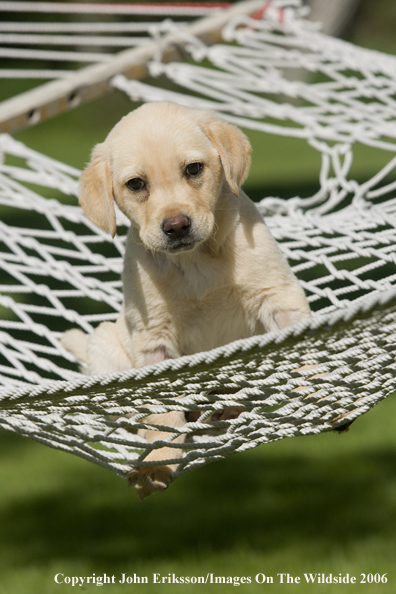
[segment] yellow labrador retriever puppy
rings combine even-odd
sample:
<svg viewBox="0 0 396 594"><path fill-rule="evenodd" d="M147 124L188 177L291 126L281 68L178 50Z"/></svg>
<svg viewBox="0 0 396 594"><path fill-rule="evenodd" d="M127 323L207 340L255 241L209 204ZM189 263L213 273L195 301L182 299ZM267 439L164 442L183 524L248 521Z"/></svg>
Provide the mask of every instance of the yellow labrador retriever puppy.
<svg viewBox="0 0 396 594"><path fill-rule="evenodd" d="M283 328L311 315L303 292L256 207L240 188L249 171L251 147L245 135L236 127L221 120L212 113L165 102L144 105L124 117L114 128L103 143L94 148L91 161L81 177L80 203L88 218L114 236L116 232L115 203L131 222L126 248L123 277L124 303L116 323L104 322L89 336L77 329L64 334L63 345L86 363L87 373L97 374L154 364L166 359L213 349L232 341ZM170 481L175 465L163 465L143 467L130 471L129 483L135 485L141 499L156 490L164 490ZM181 428L186 420L180 411L162 415L150 415L146 422ZM162 448L151 451L146 460L161 460L181 457L182 449ZM145 431L148 441L168 437L167 433Z"/></svg>

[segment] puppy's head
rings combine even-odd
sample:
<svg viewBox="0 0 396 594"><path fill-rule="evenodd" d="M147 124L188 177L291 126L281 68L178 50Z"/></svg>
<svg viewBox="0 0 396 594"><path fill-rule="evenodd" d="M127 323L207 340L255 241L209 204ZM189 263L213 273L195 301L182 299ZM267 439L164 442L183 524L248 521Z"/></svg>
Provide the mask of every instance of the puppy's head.
<svg viewBox="0 0 396 594"><path fill-rule="evenodd" d="M190 250L208 239L214 231L216 202L226 180L232 193L238 195L240 187L248 174L250 163L250 145L244 134L236 127L220 120L212 113L161 102L145 105L124 117L113 129L105 141L94 148L91 161L81 177L80 202L83 210L91 220L114 236L116 231L116 224L113 200L136 228L145 247L151 250L173 253Z"/></svg>

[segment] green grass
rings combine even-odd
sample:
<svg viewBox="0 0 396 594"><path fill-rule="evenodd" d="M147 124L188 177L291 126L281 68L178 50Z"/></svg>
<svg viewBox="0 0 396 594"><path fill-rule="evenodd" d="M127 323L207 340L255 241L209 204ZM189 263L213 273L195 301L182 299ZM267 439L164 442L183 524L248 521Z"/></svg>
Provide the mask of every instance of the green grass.
<svg viewBox="0 0 396 594"><path fill-rule="evenodd" d="M147 576L150 583L128 587L147 592L174 592L174 585L152 583L153 573L198 577L212 572L215 576L252 577L252 583L240 587L249 592L262 592L266 586L273 592L339 592L340 585L279 584L277 574L284 573L304 578L304 573L347 574L360 578L360 573L387 574L388 584L343 585L343 592L396 593L396 464L396 435L394 429L396 398L392 397L358 420L347 434L324 434L313 437L286 439L199 469L180 478L163 494L155 494L142 504L121 479L109 472L70 455L56 451L11 433L0 432L0 594L73 592L72 586L55 584L54 577L58 572L68 576L114 575L119 579L121 574ZM226 592L232 585L180 586L180 591ZM274 578L274 584L260 585L253 581L258 572ZM110 592L129 591L127 585L115 584L107 587ZM88 584L83 591L93 592L97 586Z"/></svg>

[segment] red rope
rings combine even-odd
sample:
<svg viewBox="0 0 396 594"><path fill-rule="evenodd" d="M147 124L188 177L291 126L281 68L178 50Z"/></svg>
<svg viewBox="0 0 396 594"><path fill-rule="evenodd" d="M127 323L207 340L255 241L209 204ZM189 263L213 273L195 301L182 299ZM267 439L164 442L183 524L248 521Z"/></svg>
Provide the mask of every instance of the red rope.
<svg viewBox="0 0 396 594"><path fill-rule="evenodd" d="M270 7L272 3L271 1L267 1L262 8L252 15L252 19L257 20L258 20L262 19L265 14ZM280 25L284 25L284 19L285 11L284 7L277 8L278 12L278 21Z"/></svg>
<svg viewBox="0 0 396 594"><path fill-rule="evenodd" d="M253 14L252 18L256 20L260 20L264 15L266 11L267 11L271 4L271 2L267 2L264 6L255 13Z"/></svg>

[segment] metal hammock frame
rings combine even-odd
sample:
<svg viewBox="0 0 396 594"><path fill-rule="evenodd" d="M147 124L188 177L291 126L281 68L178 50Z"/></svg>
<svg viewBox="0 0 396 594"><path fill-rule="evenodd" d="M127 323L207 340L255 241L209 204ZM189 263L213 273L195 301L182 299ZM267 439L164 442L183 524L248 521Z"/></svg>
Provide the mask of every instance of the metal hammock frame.
<svg viewBox="0 0 396 594"><path fill-rule="evenodd" d="M134 100L168 99L189 105L214 109L220 116L241 126L305 140L322 154L319 191L311 198L265 198L258 206L304 288L314 311L313 318L281 331L238 341L212 351L106 376L85 376L77 371L76 361L58 342L64 330L78 326L88 333L99 321L116 319L122 301L121 270L127 221L118 212L119 234L114 241L86 218L76 203L79 171L30 149L7 135L1 135L0 198L2 217L0 224L0 426L97 463L124 477L132 467L159 463L145 460L151 449L166 446L185 450L184 458L163 461L179 464L175 477L205 463L284 437L312 434L339 428L357 418L394 391L396 336L396 226L393 170L396 166L396 59L324 36L305 18L300 3L280 1L265 4L253 17L235 15L222 31L226 42L209 47L191 33L172 31L192 60L187 63L163 63L170 32L158 40L156 53L148 66L152 76L167 76L178 88L173 91L117 76L110 84L127 92ZM348 176L356 142L390 153L390 161L372 178L360 184ZM146 443L137 433L148 414L173 411L184 410L187 420L183 428L149 426L169 433L168 439ZM238 418L213 421L211 415L227 407L238 407ZM321 74L321 79L303 76L301 70ZM181 433L188 435L185 444L172 441Z"/></svg>

